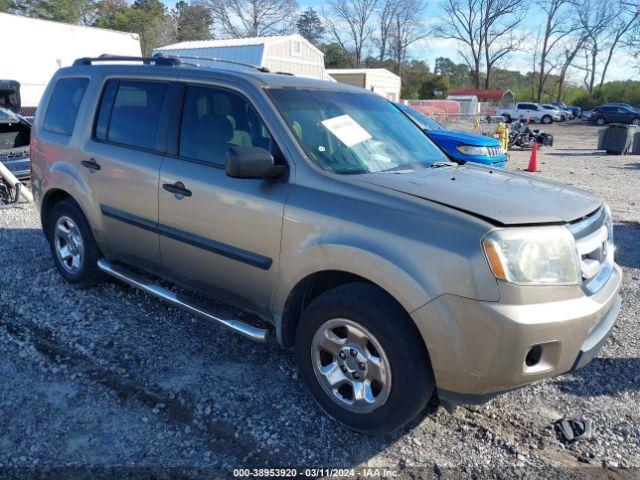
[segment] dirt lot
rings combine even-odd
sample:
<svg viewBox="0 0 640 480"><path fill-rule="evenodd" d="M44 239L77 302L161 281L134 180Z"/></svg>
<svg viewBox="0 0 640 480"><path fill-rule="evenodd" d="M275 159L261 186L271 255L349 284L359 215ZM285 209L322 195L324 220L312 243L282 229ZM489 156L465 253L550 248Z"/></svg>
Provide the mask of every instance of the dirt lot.
<svg viewBox="0 0 640 480"><path fill-rule="evenodd" d="M298 379L293 354L274 344L258 345L163 304L118 283L110 282L83 292L69 287L56 272L40 228L37 212L30 206L0 211L0 478L22 477L49 472L49 478L228 478L237 467L388 467L396 470L398 478L448 478L504 475L549 478L596 475L601 467L618 468L618 478L631 478L640 473L640 222L640 157L618 157L595 153L596 129L578 122L548 127L556 136L556 146L540 151L541 173L530 174L592 190L610 202L616 221L617 260L625 270L622 313L611 338L599 357L584 369L508 393L483 406L458 408L452 415L440 408L429 410L423 420L400 433L380 438L362 436L340 427L322 413ZM561 416L594 420L593 440L564 445L556 436L551 424ZM513 152L509 168L520 171L528 162L529 152Z"/></svg>

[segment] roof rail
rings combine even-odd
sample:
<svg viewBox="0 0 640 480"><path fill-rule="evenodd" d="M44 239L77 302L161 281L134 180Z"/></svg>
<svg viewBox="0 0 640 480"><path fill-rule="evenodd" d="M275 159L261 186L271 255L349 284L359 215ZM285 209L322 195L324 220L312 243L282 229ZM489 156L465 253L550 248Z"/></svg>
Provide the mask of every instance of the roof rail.
<svg viewBox="0 0 640 480"><path fill-rule="evenodd" d="M179 66L183 64L178 58L161 55L156 55L149 57L123 56L104 54L97 57L85 57L74 60L73 66L82 66L91 65L95 62L141 62L144 64L153 64L157 66Z"/></svg>
<svg viewBox="0 0 640 480"><path fill-rule="evenodd" d="M232 64L252 68L258 71L265 73L270 73L270 71L267 67L259 66L251 64L230 60L212 57L191 56L185 55L175 54L171 54L163 57L167 59L172 58L179 60L200 60L218 62ZM162 54L156 54L153 58L157 56L162 56Z"/></svg>
<svg viewBox="0 0 640 480"><path fill-rule="evenodd" d="M225 63L252 68L258 71L266 73L271 72L268 68L251 64L225 59L209 57L178 55L167 55L159 53L149 57L123 56L104 54L97 57L85 57L75 60L73 66L84 66L91 65L95 62L130 62L132 61L141 62L146 65L151 64L158 66L179 66L183 65L196 66L202 66L200 65L181 61L184 60L208 61Z"/></svg>

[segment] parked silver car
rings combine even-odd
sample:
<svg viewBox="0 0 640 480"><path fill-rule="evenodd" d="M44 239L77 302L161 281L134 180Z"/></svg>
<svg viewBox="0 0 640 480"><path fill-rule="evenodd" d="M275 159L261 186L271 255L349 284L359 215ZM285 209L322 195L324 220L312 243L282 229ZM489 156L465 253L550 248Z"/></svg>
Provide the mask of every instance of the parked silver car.
<svg viewBox="0 0 640 480"><path fill-rule="evenodd" d="M480 166L451 164L411 120L381 96L352 86L285 75L191 67L174 58L155 58L142 65L119 64L117 58L83 59L55 73L36 113L32 139L33 189L52 256L62 277L77 287L90 287L107 274L255 340L266 341L268 330L225 315L153 282L147 273L216 298L270 322L281 345L295 348L302 378L324 410L351 428L370 433L386 432L406 425L435 395L448 408L461 403L481 403L501 392L583 366L596 354L613 327L620 305L621 270L614 262L611 211L598 197L568 186Z"/></svg>

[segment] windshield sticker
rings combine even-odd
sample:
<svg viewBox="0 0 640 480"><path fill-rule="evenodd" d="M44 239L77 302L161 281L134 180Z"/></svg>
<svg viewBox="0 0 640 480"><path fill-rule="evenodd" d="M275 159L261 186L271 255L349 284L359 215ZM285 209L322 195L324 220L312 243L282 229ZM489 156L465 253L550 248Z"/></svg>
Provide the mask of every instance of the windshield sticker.
<svg viewBox="0 0 640 480"><path fill-rule="evenodd" d="M350 147L372 138L370 134L351 117L347 114L328 119L321 122L323 126L329 130L334 135L344 144L348 147Z"/></svg>

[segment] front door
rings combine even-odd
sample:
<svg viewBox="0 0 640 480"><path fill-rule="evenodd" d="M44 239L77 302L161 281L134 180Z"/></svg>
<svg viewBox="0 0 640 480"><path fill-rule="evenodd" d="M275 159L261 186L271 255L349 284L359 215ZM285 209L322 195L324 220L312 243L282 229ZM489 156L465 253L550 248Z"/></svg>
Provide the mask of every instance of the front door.
<svg viewBox="0 0 640 480"><path fill-rule="evenodd" d="M226 301L259 313L267 313L277 272L284 204L291 185L284 180L235 179L227 176L224 168L226 151L231 145L267 148L278 161L284 162L281 153L261 119L247 99L233 91L217 87L185 85L181 121L175 156L167 156L162 165L160 176L159 203L159 220L160 248L163 265L169 275L181 282L211 294L224 297Z"/></svg>
<svg viewBox="0 0 640 480"><path fill-rule="evenodd" d="M630 124L632 122L633 118L633 113L629 110L623 107L617 107L616 109L615 118L615 122Z"/></svg>
<svg viewBox="0 0 640 480"><path fill-rule="evenodd" d="M82 168L96 208L100 210L102 223L101 233L107 242L107 256L151 270L158 270L160 266L159 238L155 228L158 218L158 182L165 144L162 123L167 114L167 97L170 81L146 81L122 79L113 79L106 82L98 112L92 138L84 144Z"/></svg>

